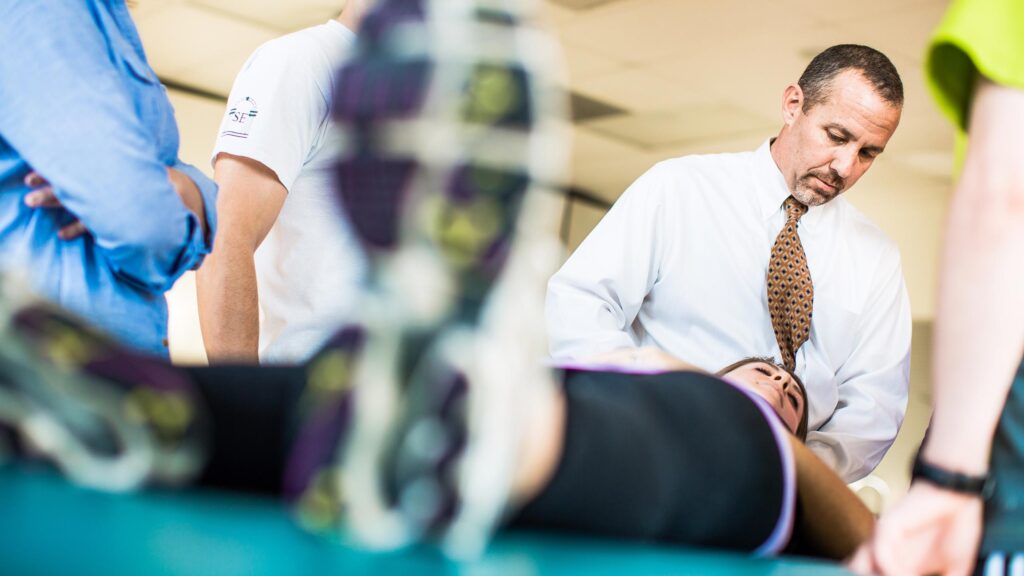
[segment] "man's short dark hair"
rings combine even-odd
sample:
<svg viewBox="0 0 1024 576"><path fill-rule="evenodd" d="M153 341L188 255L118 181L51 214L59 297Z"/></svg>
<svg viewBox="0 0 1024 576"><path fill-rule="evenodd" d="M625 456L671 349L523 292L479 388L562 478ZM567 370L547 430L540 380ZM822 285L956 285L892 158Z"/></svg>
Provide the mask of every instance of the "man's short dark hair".
<svg viewBox="0 0 1024 576"><path fill-rule="evenodd" d="M894 65L883 53L867 46L851 44L841 44L828 48L813 58L804 71L798 82L804 96L803 111L808 111L816 105L825 102L831 95L832 81L836 75L847 70L857 70L868 80L882 99L896 107L902 107L904 99L902 81Z"/></svg>

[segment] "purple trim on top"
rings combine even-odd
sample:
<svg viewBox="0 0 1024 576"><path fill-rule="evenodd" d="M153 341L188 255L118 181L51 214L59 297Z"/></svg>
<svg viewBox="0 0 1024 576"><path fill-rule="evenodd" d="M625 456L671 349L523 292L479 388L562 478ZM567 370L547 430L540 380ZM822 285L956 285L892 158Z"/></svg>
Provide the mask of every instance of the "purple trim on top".
<svg viewBox="0 0 1024 576"><path fill-rule="evenodd" d="M782 506L776 526L768 537L752 554L760 556L775 555L781 552L790 539L794 525L796 490L796 474L794 457L788 445L790 433L780 420L777 414L765 400L748 389L723 376L717 377L732 386L750 398L763 415L771 430L779 451L783 474L783 491ZM670 372L670 370L584 362L576 360L549 360L548 365L554 369L585 371L598 371L628 374L648 375Z"/></svg>
<svg viewBox="0 0 1024 576"><path fill-rule="evenodd" d="M618 364L592 363L576 360L549 360L547 363L548 366L555 369L579 371L593 371L644 375L659 374L675 371L648 367L636 366L626 366Z"/></svg>
<svg viewBox="0 0 1024 576"><path fill-rule="evenodd" d="M782 509L775 527L767 539L752 554L759 556L775 555L781 552L791 538L794 523L796 492L796 474L794 457L788 445L790 433L780 420L776 413L765 400L750 390L738 384L726 377L719 378L729 384L750 398L764 416L773 434L779 451L783 472L783 496Z"/></svg>

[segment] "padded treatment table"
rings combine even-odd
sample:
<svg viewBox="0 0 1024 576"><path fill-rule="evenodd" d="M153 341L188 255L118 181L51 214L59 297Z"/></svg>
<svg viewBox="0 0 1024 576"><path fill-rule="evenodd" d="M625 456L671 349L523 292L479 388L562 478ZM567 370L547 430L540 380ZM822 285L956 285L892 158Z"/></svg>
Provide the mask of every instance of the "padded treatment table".
<svg viewBox="0 0 1024 576"><path fill-rule="evenodd" d="M0 574L13 576L69 574L82 575L267 575L466 574L473 576L602 575L667 574L717 576L791 575L822 576L850 574L835 564L791 558L755 559L744 555L538 532L502 532L481 560L463 564L451 563L427 547L386 554L367 553L306 533L294 524L282 502L259 497L210 491L154 491L117 495L96 492L71 485L53 472L11 464L0 466Z"/></svg>

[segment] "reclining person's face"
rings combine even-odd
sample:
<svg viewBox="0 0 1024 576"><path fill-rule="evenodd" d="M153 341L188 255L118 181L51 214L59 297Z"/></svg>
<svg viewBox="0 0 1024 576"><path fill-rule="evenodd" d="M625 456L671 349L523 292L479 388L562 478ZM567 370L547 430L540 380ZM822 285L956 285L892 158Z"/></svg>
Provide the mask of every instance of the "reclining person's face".
<svg viewBox="0 0 1024 576"><path fill-rule="evenodd" d="M787 371L767 362L754 361L740 366L724 374L733 381L743 385L767 401L773 408L791 432L796 433L806 408L806 400L799 386Z"/></svg>

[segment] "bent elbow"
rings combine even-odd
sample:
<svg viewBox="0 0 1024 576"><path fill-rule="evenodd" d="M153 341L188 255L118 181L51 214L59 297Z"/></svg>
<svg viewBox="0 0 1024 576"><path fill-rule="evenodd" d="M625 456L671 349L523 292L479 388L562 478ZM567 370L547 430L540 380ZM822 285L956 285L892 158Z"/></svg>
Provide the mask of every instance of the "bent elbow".
<svg viewBox="0 0 1024 576"><path fill-rule="evenodd" d="M120 280L141 290L155 294L166 292L181 275L196 264L196 251L192 249L189 239L196 233L194 221L189 223L188 234L176 233L171 226L138 226L125 231L117 239L105 243L101 248L106 261L112 272Z"/></svg>

